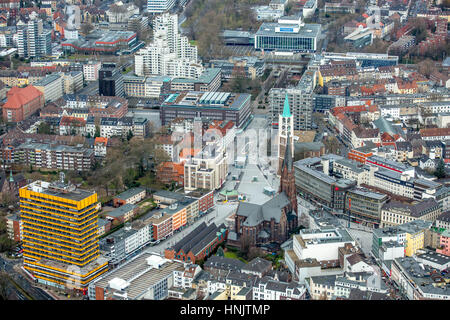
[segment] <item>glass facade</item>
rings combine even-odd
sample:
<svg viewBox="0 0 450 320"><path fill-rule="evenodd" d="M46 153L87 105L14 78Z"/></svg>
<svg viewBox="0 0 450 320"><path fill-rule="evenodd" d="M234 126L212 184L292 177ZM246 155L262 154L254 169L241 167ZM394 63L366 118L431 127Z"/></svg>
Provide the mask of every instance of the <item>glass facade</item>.
<svg viewBox="0 0 450 320"><path fill-rule="evenodd" d="M288 37L280 35L269 36L265 35L256 35L256 49L275 50L279 50L312 51L316 50L315 38L295 37L290 36Z"/></svg>

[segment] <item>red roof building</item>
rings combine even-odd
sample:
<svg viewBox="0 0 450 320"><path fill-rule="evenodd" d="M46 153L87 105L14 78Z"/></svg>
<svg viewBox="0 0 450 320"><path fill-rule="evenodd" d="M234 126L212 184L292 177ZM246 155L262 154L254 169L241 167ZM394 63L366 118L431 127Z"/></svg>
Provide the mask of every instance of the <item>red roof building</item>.
<svg viewBox="0 0 450 320"><path fill-rule="evenodd" d="M7 101L3 107L3 119L7 122L17 122L22 121L26 119L37 111L44 106L44 97L43 93L31 85L24 88L14 87L8 91L7 96Z"/></svg>

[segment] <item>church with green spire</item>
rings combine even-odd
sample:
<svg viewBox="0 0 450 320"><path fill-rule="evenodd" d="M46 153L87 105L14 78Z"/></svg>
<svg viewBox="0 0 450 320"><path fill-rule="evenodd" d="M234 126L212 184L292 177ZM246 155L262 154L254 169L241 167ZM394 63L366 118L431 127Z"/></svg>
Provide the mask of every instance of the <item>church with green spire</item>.
<svg viewBox="0 0 450 320"><path fill-rule="evenodd" d="M289 99L288 93L287 95L286 93L285 100L282 114L279 115L278 130L278 142L277 140L278 146L278 168L277 172L280 177L281 173L281 168L284 161L286 146L288 142L288 136L292 137L289 140L290 145L290 149L292 150L291 154L292 158L294 153L293 151L294 149L293 136L294 138L293 121L293 115L290 110Z"/></svg>

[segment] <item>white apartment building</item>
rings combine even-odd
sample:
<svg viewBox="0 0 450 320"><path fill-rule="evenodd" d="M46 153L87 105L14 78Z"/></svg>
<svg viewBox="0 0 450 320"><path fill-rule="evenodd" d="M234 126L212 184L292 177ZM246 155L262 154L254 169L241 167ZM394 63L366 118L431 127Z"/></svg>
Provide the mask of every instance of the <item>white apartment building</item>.
<svg viewBox="0 0 450 320"><path fill-rule="evenodd" d="M101 62L99 61L89 61L88 63L83 65L83 73L85 81L98 81L98 74L101 67Z"/></svg>
<svg viewBox="0 0 450 320"><path fill-rule="evenodd" d="M147 11L150 13L154 14L163 13L168 11L173 8L175 4L175 0L148 0L147 5Z"/></svg>
<svg viewBox="0 0 450 320"><path fill-rule="evenodd" d="M191 191L199 188L209 190L215 190L221 187L225 181L228 173L228 164L227 162L228 156L219 145L207 145L203 150L196 155L186 161L184 165L184 174L185 180L184 185L185 191Z"/></svg>
<svg viewBox="0 0 450 320"><path fill-rule="evenodd" d="M188 38L179 34L178 29L178 16L166 13L155 18L153 23L154 37L153 41L146 47L139 50L135 55L135 74L139 76L164 75L173 77L188 78L197 78L203 73L204 69L198 58L197 47L190 44Z"/></svg>

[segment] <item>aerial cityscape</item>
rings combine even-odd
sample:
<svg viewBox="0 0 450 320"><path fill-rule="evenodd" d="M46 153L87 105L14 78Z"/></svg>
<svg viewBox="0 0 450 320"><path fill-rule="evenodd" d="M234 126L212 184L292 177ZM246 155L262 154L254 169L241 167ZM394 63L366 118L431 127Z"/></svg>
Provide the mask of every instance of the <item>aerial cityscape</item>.
<svg viewBox="0 0 450 320"><path fill-rule="evenodd" d="M212 316L222 310L189 306L188 301L221 301L331 300L450 300L450 15L450 0L0 0L0 166L0 300L177 300L186 303L178 314ZM266 314L270 305L249 305L224 310L244 315Z"/></svg>

